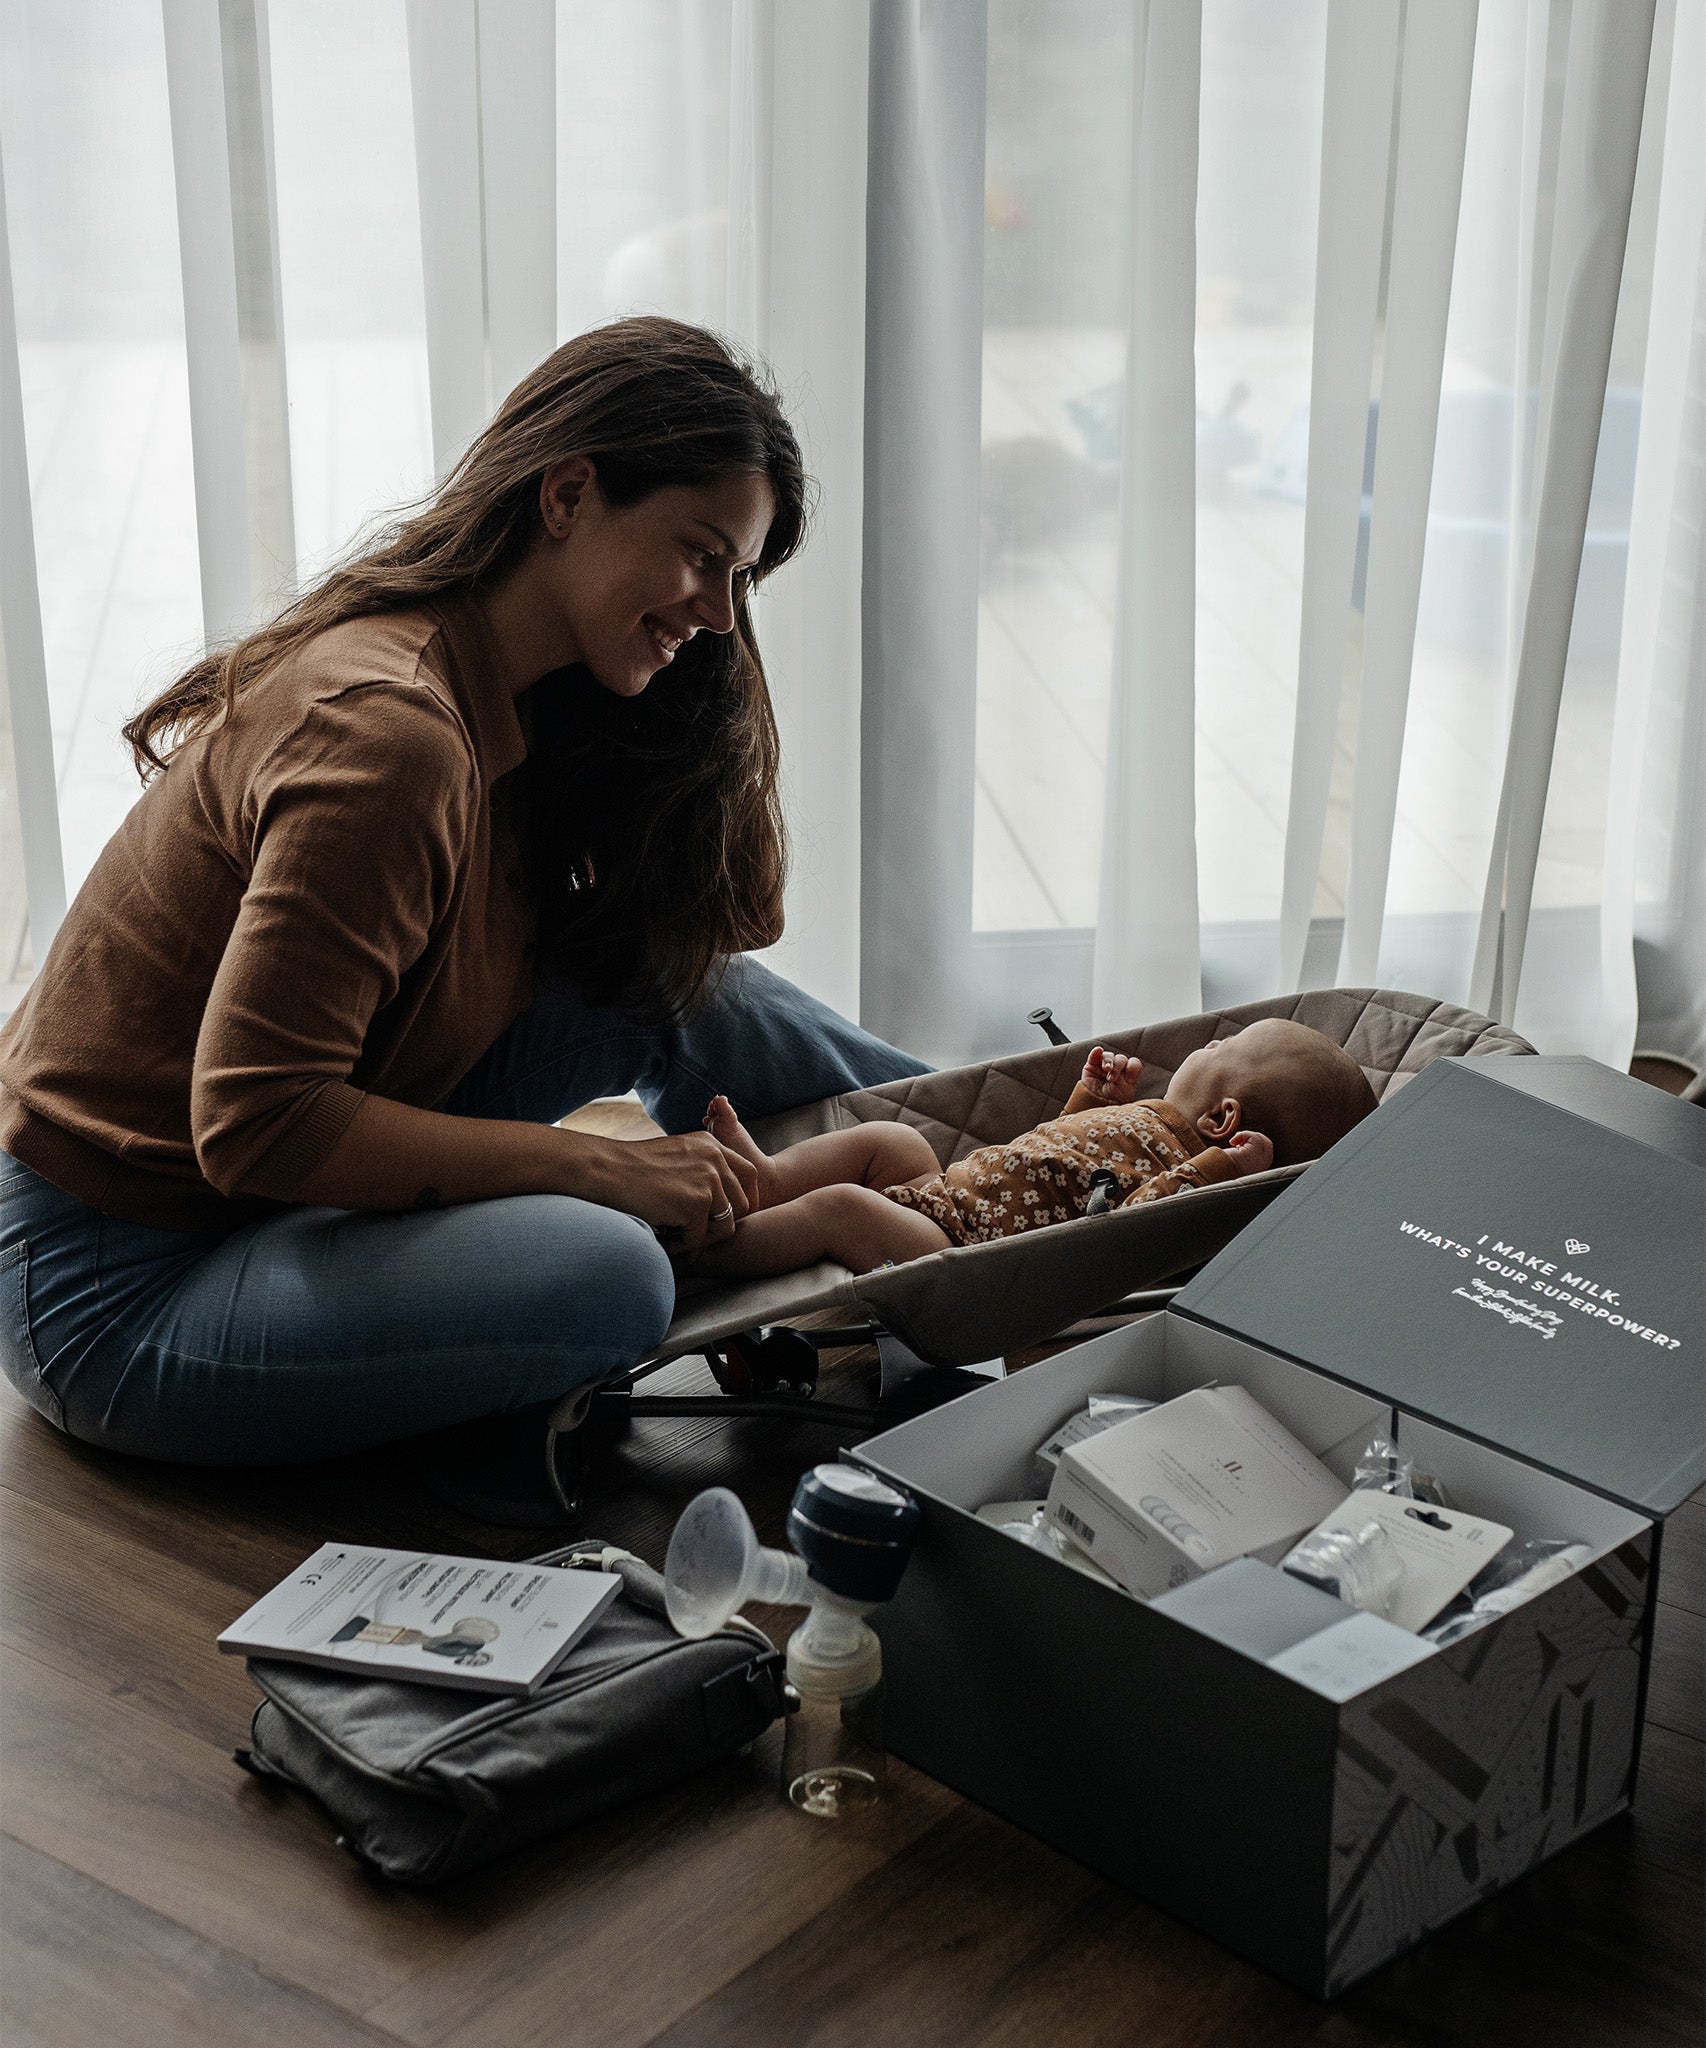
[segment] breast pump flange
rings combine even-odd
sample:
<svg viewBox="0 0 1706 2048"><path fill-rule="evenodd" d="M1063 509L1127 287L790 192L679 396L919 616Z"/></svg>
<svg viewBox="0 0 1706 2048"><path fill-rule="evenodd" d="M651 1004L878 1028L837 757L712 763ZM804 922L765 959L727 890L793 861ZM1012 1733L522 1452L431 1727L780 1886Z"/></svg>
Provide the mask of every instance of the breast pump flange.
<svg viewBox="0 0 1706 2048"><path fill-rule="evenodd" d="M905 1569L920 1516L917 1504L875 1476L851 1465L823 1464L803 1475L786 1522L793 1554L761 1545L740 1500L726 1488L710 1488L688 1503L672 1535L665 1566L666 1603L671 1623L686 1638L703 1638L723 1627L749 1602L809 1608L790 1638L786 1650L787 1677L800 1703L787 1724L782 1781L790 1802L815 1818L837 1819L872 1803L881 1793L885 1763L880 1727L882 1644L863 1618L893 1595Z"/></svg>

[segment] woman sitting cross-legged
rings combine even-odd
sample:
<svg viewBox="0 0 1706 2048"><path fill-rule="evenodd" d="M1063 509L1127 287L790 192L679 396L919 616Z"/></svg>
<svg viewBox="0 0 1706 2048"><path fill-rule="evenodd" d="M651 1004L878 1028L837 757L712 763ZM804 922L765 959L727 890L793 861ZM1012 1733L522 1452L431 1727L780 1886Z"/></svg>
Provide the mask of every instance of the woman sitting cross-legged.
<svg viewBox="0 0 1706 2048"><path fill-rule="evenodd" d="M798 446L774 391L705 330L644 318L589 331L556 350L508 397L437 494L247 637L211 650L125 728L147 786L90 874L0 1042L0 1366L50 1423L91 1444L143 1457L220 1464L301 1459L452 1427L457 1472L516 1415L516 1468L543 1490L543 1408L569 1390L620 1373L657 1345L674 1311L674 1277L658 1228L695 1250L729 1236L757 1189L750 1159L699 1128L717 1073L758 1114L925 1070L741 955L779 937L784 869L776 733L748 597L801 543L808 493ZM557 1127L576 1105L635 1088L665 1135L627 1143Z"/></svg>

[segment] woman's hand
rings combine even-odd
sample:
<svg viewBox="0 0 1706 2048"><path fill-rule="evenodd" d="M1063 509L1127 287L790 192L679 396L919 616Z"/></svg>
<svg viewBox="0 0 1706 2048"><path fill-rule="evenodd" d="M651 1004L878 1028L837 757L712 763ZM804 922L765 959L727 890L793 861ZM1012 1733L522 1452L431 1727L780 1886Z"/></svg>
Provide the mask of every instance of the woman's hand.
<svg viewBox="0 0 1706 2048"><path fill-rule="evenodd" d="M544 1124L451 1115L367 1095L328 1156L298 1190L297 1200L349 1209L407 1211L534 1193L566 1194L621 1210L661 1227L677 1229L692 1252L732 1236L736 1220L756 1204L757 1172L751 1161L702 1132L630 1142Z"/></svg>
<svg viewBox="0 0 1706 2048"><path fill-rule="evenodd" d="M613 1181L598 1198L655 1226L681 1230L685 1255L694 1259L707 1246L732 1237L737 1220L757 1204L757 1174L753 1163L703 1131L651 1139L608 1142Z"/></svg>

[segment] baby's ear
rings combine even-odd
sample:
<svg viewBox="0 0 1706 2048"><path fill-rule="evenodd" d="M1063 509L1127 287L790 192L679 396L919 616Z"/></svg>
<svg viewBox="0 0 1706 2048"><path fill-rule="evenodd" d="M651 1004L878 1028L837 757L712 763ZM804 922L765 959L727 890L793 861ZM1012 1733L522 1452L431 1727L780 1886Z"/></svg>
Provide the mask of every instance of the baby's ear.
<svg viewBox="0 0 1706 2048"><path fill-rule="evenodd" d="M1197 1127L1200 1133L1215 1143L1221 1143L1230 1138L1241 1126L1241 1103L1235 1098L1229 1096L1222 1098L1198 1118Z"/></svg>

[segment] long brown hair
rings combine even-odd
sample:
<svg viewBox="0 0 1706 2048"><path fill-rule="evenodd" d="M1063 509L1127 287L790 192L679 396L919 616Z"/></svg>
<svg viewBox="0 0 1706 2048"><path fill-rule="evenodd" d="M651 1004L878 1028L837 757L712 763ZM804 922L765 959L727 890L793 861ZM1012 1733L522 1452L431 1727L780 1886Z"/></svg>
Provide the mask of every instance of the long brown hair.
<svg viewBox="0 0 1706 2048"><path fill-rule="evenodd" d="M778 737L744 588L736 590L734 631L696 636L637 699L617 699L580 670L549 677L534 690L534 738L527 766L518 772L543 964L598 1001L674 1015L701 995L720 956L772 942L780 933L786 847L778 790ZM495 582L543 536L539 483L545 470L572 453L590 457L604 498L625 507L668 485L699 485L743 469L766 474L777 506L752 583L779 567L803 541L810 489L796 440L770 380L703 328L650 316L594 328L556 349L512 392L431 499L405 513L257 632L207 653L122 728L144 782L161 771L179 746L222 725L246 690L315 635L352 618L403 609Z"/></svg>

